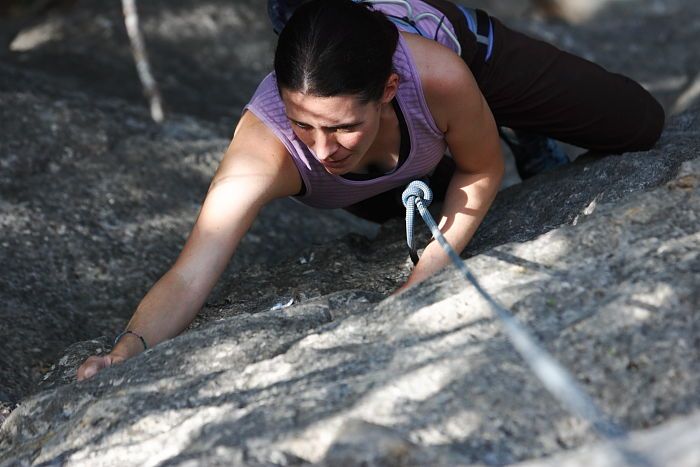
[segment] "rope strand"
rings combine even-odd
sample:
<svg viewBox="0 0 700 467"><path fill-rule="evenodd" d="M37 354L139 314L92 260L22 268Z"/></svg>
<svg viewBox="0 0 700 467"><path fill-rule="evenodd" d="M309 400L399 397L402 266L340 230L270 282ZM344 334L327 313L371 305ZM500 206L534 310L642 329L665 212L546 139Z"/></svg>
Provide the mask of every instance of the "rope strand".
<svg viewBox="0 0 700 467"><path fill-rule="evenodd" d="M423 181L414 181L409 184L403 193L402 200L406 209L406 222L407 242L412 258L417 257L413 235L414 212L416 208L435 238L446 252L454 264L462 273L466 279L489 304L503 325L505 331L513 346L548 391L571 413L587 421L596 433L609 442L621 459L628 465L638 467L652 467L653 465L648 459L624 446L623 442L627 439L627 433L625 429L608 418L578 384L571 374L548 352L538 343L534 337L513 315L485 290L467 267L442 234L427 208L432 200L432 191Z"/></svg>

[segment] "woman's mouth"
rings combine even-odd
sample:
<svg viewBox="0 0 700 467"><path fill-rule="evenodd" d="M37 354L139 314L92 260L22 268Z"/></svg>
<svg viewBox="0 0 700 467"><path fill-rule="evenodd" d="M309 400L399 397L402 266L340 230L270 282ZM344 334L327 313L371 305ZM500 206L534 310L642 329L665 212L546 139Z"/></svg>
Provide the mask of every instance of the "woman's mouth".
<svg viewBox="0 0 700 467"><path fill-rule="evenodd" d="M338 159L333 159L329 158L322 161L320 162L325 166L332 167L336 167L348 160L351 155L352 154L348 154L348 155L342 157Z"/></svg>

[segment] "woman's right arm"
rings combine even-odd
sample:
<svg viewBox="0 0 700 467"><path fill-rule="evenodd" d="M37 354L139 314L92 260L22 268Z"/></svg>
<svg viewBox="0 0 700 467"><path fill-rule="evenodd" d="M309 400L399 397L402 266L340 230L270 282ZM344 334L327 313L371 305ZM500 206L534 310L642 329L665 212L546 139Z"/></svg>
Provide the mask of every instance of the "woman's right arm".
<svg viewBox="0 0 700 467"><path fill-rule="evenodd" d="M270 200L299 193L301 186L300 176L286 149L268 128L250 112L246 112L239 123L231 143L214 177L193 229L175 264L156 282L140 303L126 328L140 336L151 346L178 335L191 323L228 263L242 237L249 228L261 208ZM89 378L102 369L125 360L143 351L141 340L134 334L125 334L108 355L89 357L77 371L78 380Z"/></svg>

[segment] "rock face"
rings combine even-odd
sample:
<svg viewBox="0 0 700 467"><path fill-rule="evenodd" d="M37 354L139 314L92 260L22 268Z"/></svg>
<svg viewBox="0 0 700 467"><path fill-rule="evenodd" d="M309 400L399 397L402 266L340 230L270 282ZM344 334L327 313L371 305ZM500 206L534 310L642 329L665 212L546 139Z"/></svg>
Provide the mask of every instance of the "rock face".
<svg viewBox="0 0 700 467"><path fill-rule="evenodd" d="M662 466L692 466L700 464L700 445L698 441L700 434L699 430L700 413L696 412L692 415L684 417L643 432L633 433L627 446L635 452L644 456L640 461L646 460L648 464ZM544 460L529 461L518 465L522 467L581 467L594 465L598 467L613 467L621 465L620 458L611 453L609 446L602 444L584 447L573 452L557 456Z"/></svg>
<svg viewBox="0 0 700 467"><path fill-rule="evenodd" d="M204 310L204 324L86 382L55 386L24 401L3 424L1 444L4 462L65 463L70 465L227 463L284 465L303 462L358 465L369 456L370 465L505 463L544 456L594 440L583 424L566 413L550 398L512 350L487 306L451 269L401 295L379 300L398 278L381 279L386 270L399 271L404 254L397 240L386 234L375 242L383 257L370 261L363 246L346 240L335 248L316 248L312 262L290 261L269 272L247 273L230 290L232 304ZM684 164L678 176L657 189L588 209L574 225L557 228L528 242L504 244L466 261L488 290L506 304L573 373L605 410L629 428L641 430L700 408L700 331L697 313L700 234L700 159ZM594 171L611 162L606 159L579 168ZM73 376L78 358L61 370ZM347 447L369 438L367 450ZM282 275L296 279L285 287L279 286ZM332 266L342 260L347 269ZM300 302L287 307L291 297Z"/></svg>
<svg viewBox="0 0 700 467"><path fill-rule="evenodd" d="M227 142L211 123L173 115L161 129L152 124L143 110L115 101L102 100L55 91L48 95L40 92L49 85L42 77L9 67L0 67L0 105L14 112L0 114L0 125L5 131L0 147L2 155L0 177L0 226L2 233L0 260L4 266L0 273L3 302L0 318L6 325L0 331L3 351L0 355L0 390L15 399L26 393L39 372L56 358L55 352L69 343L119 329L149 285L161 275L176 256L189 231ZM291 254L294 246L306 246L351 232L369 232L365 224L338 213L319 213L286 200L269 206L244 242L231 269L254 264L269 265Z"/></svg>
<svg viewBox="0 0 700 467"><path fill-rule="evenodd" d="M125 38L117 37L121 15L115 3L81 2L80 8L46 20L58 32L41 43L0 63L0 230L0 294L3 304L0 308L0 403L16 401L26 395L68 344L120 329L145 291L173 262L187 235L245 101L235 93L227 96L228 122L222 126L219 111L208 113L209 120L191 117L199 112L194 108L185 115L172 112L179 109L173 99L165 126L154 126L144 108ZM377 228L338 212L318 212L286 200L269 206L246 238L232 265L232 271L254 263L265 267L295 253L300 248L353 232L371 235ZM210 13L182 11L173 2L166 24L192 20L191 29L202 28ZM217 20L242 22L250 7L229 5ZM236 90L250 94L255 86L255 61L249 62L246 81L239 75ZM258 31L256 42L260 48L270 47L271 37ZM186 85L174 83L172 92L184 99ZM174 63L181 54L196 53L183 50L177 54L160 51ZM162 23L145 21L152 36ZM215 25L209 37L220 35L226 25ZM111 60L111 67L101 67L94 61L103 58ZM134 97L125 90L131 85L136 87L134 103L124 99ZM209 76L210 89L224 89ZM192 69L212 70L206 63ZM51 76L43 73L47 67L54 67ZM76 55L76 66L65 66ZM104 96L108 89L116 90L114 96ZM95 67L95 76L84 69ZM127 84L117 87L115 79ZM215 60L209 55L201 60Z"/></svg>
<svg viewBox="0 0 700 467"><path fill-rule="evenodd" d="M239 111L267 64L250 59L272 44L262 19L263 2L145 2L143 15L157 65L165 72L164 94L172 96L169 122L161 128L149 123L126 49L118 48L119 14L114 3L85 0L79 9L45 19L44 28L17 37L22 48L0 65L0 230L0 297L0 421L17 400L38 389L12 412L0 429L0 465L200 465L286 465L313 462L322 465L420 465L501 464L526 461L531 465L616 465L582 423L563 411L521 363L485 303L450 269L402 295L387 297L408 275L402 221L388 222L371 241L374 228L336 212L309 211L289 202L276 203L263 213L204 309L186 333L84 383L74 382L76 366L92 353L104 353L146 289L173 261L190 227ZM694 30L689 25L669 47L678 52L672 62L650 51L663 30L641 37L642 51L627 50L618 69L646 82L674 115L656 150L617 157L587 158L502 191L463 257L488 290L513 311L575 376L606 412L635 432L629 446L661 465L697 465L700 435L695 428L700 407L699 247L700 113L693 85L697 50L686 46ZM623 28L618 17L581 26L574 37L565 27L512 18L513 22L614 67L621 36L651 28L658 21L698 11L697 2L668 1L662 8L640 7ZM227 61L226 49L236 49L235 76L216 70ZM86 49L84 37L94 38L99 53ZM205 44L212 44L212 54L194 53ZM636 62L628 56L644 53L648 60ZM211 84L197 102L202 81ZM672 80L681 71L686 81Z"/></svg>

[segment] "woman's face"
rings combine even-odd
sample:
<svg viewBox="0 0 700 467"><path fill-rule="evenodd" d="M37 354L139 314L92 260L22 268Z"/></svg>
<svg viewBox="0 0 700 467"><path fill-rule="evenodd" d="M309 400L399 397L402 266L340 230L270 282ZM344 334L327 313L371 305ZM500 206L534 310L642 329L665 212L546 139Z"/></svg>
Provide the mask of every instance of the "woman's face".
<svg viewBox="0 0 700 467"><path fill-rule="evenodd" d="M326 97L313 96L283 89L281 93L287 116L296 135L311 151L327 172L336 175L346 174L361 166L363 159L374 142L379 131L382 109L386 96L379 101L363 103L355 96L345 95ZM392 92L387 102L394 98Z"/></svg>

